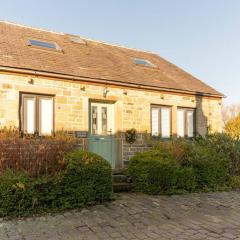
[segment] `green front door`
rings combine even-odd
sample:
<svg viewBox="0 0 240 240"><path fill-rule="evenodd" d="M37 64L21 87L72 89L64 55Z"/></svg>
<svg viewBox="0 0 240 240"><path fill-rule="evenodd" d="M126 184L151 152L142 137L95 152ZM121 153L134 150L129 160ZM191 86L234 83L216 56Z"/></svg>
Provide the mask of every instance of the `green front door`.
<svg viewBox="0 0 240 240"><path fill-rule="evenodd" d="M115 123L114 104L110 103L90 102L90 119L89 124L90 122L89 130L90 128L89 135L89 151L93 152L101 156L111 163L112 168L116 167L115 166L116 158L116 148L114 132L115 127Z"/></svg>

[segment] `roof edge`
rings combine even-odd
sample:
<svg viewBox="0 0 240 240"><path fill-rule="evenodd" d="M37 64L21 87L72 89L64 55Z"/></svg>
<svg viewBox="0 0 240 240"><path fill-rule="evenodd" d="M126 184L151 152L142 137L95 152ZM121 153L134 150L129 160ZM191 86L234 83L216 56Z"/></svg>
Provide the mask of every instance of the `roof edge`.
<svg viewBox="0 0 240 240"><path fill-rule="evenodd" d="M39 28L33 27L28 25L20 24L13 22L5 20L0 20L0 23L3 23L16 26L19 27L26 28L34 30L46 32L60 35L64 35L66 34L62 32L58 32L54 31L41 28Z"/></svg>
<svg viewBox="0 0 240 240"><path fill-rule="evenodd" d="M153 87L155 86L141 84L129 83L124 82L110 79L94 78L84 76L70 75L55 72L41 71L33 69L21 68L12 67L6 66L0 66L0 72L18 73L21 74L28 74L36 76L50 77L54 78L70 80L75 81L86 81L94 83L111 84L116 86L135 87L133 88L144 89L163 91L168 91L176 93L182 93L200 96L204 96L220 98L226 98L226 96L222 94L214 94L203 92L199 92L183 90L179 89L169 88Z"/></svg>

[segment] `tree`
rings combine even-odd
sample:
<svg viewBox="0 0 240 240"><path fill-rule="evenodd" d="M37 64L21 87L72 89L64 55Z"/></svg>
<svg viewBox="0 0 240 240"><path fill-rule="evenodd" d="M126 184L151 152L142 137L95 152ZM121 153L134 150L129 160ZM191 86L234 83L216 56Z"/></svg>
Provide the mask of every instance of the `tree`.
<svg viewBox="0 0 240 240"><path fill-rule="evenodd" d="M240 104L233 104L231 105L223 106L222 111L222 115L224 124L226 124L229 120L234 118L238 116L240 113Z"/></svg>
<svg viewBox="0 0 240 240"><path fill-rule="evenodd" d="M239 115L236 117L231 119L226 123L224 128L225 132L226 133L232 137L236 139L240 139L240 115Z"/></svg>

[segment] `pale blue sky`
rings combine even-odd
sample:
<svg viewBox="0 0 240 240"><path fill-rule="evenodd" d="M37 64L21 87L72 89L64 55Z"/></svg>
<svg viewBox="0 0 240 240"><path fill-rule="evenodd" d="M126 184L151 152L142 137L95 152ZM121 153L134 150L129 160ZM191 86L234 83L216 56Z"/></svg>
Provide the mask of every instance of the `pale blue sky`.
<svg viewBox="0 0 240 240"><path fill-rule="evenodd" d="M153 51L181 67L228 96L225 103L231 103L240 102L240 0L50 0L43 0L39 1L31 0L0 0L0 17L1 19L62 32L77 34L94 39L124 45L130 47Z"/></svg>

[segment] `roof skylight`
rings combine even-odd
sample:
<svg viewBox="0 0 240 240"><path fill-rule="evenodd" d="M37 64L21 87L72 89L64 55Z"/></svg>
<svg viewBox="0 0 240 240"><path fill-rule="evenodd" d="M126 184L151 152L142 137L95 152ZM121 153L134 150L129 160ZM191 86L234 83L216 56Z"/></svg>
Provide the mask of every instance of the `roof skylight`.
<svg viewBox="0 0 240 240"><path fill-rule="evenodd" d="M133 58L134 63L137 65L141 65L149 67L155 67L155 65L148 60L140 58Z"/></svg>
<svg viewBox="0 0 240 240"><path fill-rule="evenodd" d="M82 37L76 36L72 36L70 37L71 41L75 43L86 44L86 41L81 38Z"/></svg>
<svg viewBox="0 0 240 240"><path fill-rule="evenodd" d="M38 40L30 39L29 40L29 45L32 46L43 48L47 49L56 50L60 50L60 48L56 43L52 42L47 42Z"/></svg>

